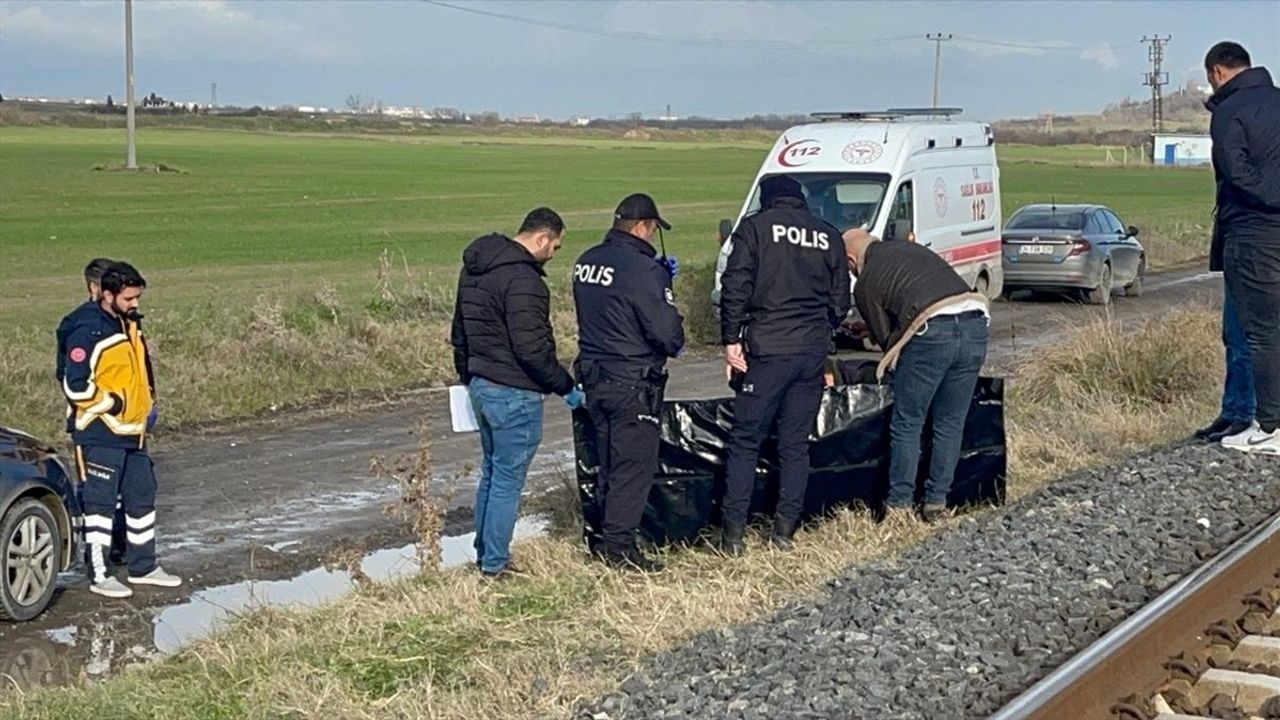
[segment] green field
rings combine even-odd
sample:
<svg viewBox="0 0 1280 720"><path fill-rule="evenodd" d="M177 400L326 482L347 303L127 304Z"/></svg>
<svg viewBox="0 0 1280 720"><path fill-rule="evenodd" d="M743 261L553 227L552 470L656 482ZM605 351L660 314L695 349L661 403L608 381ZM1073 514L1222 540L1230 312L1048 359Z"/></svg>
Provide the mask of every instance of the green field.
<svg viewBox="0 0 1280 720"><path fill-rule="evenodd" d="M0 278L12 299L0 306L0 421L55 433L60 399L51 378L52 327L81 298L80 269L96 255L128 259L151 281L145 304L161 375L162 407L169 428L248 415L273 405L288 405L339 395L438 383L450 375L444 329L460 251L472 237L491 230L512 232L527 209L545 203L562 212L570 228L563 255L548 268L561 306L572 257L600 238L620 197L635 190L651 193L676 228L667 235L667 249L682 260L681 297L692 314L705 294L718 219L735 213L767 146L746 141L679 143L567 137L341 137L150 128L139 132L139 162L171 166L181 172L128 173L94 169L121 161L124 135L118 130L0 127ZM1143 227L1153 266L1198 256L1207 244L1212 181L1206 171L1093 166L1105 160L1105 148L1001 148L1004 213L1032 201L1110 203L1126 221ZM572 354L572 318L562 306L556 315L564 352Z"/></svg>

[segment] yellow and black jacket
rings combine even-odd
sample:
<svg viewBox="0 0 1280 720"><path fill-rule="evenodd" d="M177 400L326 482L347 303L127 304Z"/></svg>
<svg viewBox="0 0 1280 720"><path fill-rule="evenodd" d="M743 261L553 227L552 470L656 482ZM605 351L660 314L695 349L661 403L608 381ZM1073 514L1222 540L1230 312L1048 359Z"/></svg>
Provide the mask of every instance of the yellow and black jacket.
<svg viewBox="0 0 1280 720"><path fill-rule="evenodd" d="M125 448L140 448L144 446L147 420L153 405L153 386L146 346L137 322L114 317L95 304L85 304L69 315L71 329L65 344L66 359L63 389L70 404L72 439L77 445Z"/></svg>

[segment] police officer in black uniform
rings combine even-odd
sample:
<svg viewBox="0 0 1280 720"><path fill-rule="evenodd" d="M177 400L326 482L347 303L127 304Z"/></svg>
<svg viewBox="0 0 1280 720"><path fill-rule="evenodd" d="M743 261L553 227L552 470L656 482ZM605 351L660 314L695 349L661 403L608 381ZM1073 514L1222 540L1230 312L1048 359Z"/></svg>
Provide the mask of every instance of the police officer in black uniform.
<svg viewBox="0 0 1280 720"><path fill-rule="evenodd" d="M661 569L660 564L644 556L635 545L634 532L642 516L656 469L660 437L659 419L666 379L665 362L680 353L684 345L683 320L675 306L671 282L675 273L674 258L658 257L652 242L661 228L669 230L672 226L661 218L652 197L636 193L625 198L616 209L614 224L601 243L585 252L574 266L574 296L578 319L580 354L576 363L576 373L586 395L600 466L595 493L603 510L603 542L592 550L613 567L649 572Z"/></svg>
<svg viewBox="0 0 1280 720"><path fill-rule="evenodd" d="M850 282L839 230L809 212L800 183L786 175L767 178L760 185L761 211L742 220L731 237L732 247L722 279L721 334L736 393L726 466L727 487L722 509L721 549L729 555L739 555L746 549L743 540L760 448L776 419L780 462L780 489L771 541L780 549L790 549L803 504L809 469L808 438L822 399L824 362L831 349L832 333L844 319L850 304Z"/></svg>

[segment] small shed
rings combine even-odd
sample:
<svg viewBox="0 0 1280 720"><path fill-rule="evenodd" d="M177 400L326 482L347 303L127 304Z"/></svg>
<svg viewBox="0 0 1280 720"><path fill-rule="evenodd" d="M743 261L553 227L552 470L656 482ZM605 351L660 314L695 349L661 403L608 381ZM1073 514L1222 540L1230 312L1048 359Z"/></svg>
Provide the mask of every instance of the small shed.
<svg viewBox="0 0 1280 720"><path fill-rule="evenodd" d="M1212 143L1209 135L1195 134L1158 134L1153 135L1153 164L1159 166L1190 166L1210 164Z"/></svg>

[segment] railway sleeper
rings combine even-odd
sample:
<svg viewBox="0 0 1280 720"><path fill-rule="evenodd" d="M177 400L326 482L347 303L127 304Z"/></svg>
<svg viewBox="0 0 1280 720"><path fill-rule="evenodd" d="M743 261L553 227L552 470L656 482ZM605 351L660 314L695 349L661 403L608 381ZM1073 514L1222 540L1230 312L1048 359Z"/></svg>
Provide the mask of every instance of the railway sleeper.
<svg viewBox="0 0 1280 720"><path fill-rule="evenodd" d="M1215 696L1222 695L1233 700L1244 713L1255 714L1273 698L1280 697L1280 678L1215 668L1204 673L1193 686L1188 698L1193 704L1202 707L1208 706Z"/></svg>
<svg viewBox="0 0 1280 720"><path fill-rule="evenodd" d="M1230 658L1231 664L1253 667L1275 668L1280 667L1280 637L1250 635L1243 638L1233 651Z"/></svg>

